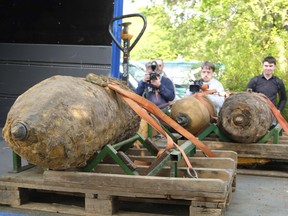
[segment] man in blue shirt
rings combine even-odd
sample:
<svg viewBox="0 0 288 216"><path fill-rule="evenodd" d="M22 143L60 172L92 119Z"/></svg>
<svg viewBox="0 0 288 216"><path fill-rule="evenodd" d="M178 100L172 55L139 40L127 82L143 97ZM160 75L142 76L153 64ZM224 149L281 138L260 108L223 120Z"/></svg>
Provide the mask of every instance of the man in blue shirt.
<svg viewBox="0 0 288 216"><path fill-rule="evenodd" d="M173 82L167 77L159 73L158 66L156 61L152 61L154 62L149 62L145 65L146 67L146 71L143 80L141 80L138 84L136 91L137 94L143 96L147 99L152 102L156 105L161 109L165 109L169 106L171 101L175 100L175 88Z"/></svg>

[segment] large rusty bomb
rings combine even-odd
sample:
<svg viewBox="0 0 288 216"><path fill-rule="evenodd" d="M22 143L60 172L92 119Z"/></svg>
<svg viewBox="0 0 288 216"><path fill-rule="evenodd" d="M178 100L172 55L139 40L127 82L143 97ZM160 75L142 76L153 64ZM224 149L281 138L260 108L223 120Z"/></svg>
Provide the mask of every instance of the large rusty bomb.
<svg viewBox="0 0 288 216"><path fill-rule="evenodd" d="M7 120L3 130L3 136L5 140L15 153L26 159L30 163L51 169L60 170L85 166L88 160L99 150L105 145L116 143L132 136L137 132L140 123L140 119L135 113L118 94L108 88L91 83L82 78L67 76L54 76L43 81L34 86L18 97L8 113Z"/></svg>

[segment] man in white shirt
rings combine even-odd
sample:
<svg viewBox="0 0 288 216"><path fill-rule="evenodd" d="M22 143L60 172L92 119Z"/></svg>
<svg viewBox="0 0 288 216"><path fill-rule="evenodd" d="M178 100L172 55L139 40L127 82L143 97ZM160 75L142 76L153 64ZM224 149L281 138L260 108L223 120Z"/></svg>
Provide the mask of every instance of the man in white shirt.
<svg viewBox="0 0 288 216"><path fill-rule="evenodd" d="M224 95L223 96L219 95L224 92L224 88L222 84L216 79L213 76L215 69L215 65L211 62L207 62L207 61L203 63L201 67L201 77L203 81L203 84L207 84L208 85L208 89L206 90L214 90L214 88L217 92L213 94L209 94L207 95L208 97L213 103L218 114L225 100ZM190 95L193 93L189 91L190 92L186 92Z"/></svg>

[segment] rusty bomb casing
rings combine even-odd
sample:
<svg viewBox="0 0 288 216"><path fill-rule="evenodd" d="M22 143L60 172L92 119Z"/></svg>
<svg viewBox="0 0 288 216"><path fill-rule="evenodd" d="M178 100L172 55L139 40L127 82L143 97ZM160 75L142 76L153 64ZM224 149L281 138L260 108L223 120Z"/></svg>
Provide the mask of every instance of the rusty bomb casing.
<svg viewBox="0 0 288 216"><path fill-rule="evenodd" d="M196 95L191 95L180 99L175 102L171 108L171 118L175 120L175 121L186 129L194 135L197 135L207 128L212 120L210 115L216 116L216 111L214 106L211 100L207 96L199 94L198 95L194 94Z"/></svg>
<svg viewBox="0 0 288 216"><path fill-rule="evenodd" d="M139 130L140 119L136 114L117 93L107 87L100 86L87 81L83 78L67 76L54 76L37 84L18 97L7 115L7 120L3 129L3 136L8 145L16 153L27 160L30 163L51 169L60 170L71 168L84 167L92 156L105 145L119 142L132 136Z"/></svg>
<svg viewBox="0 0 288 216"><path fill-rule="evenodd" d="M272 124L273 120L273 114L270 107L268 103L260 93L241 92L243 93L238 93L231 96L226 99L220 111L218 119L218 125L221 131L225 133L230 139L236 142L243 143L254 143L260 140L264 136L268 133L268 131Z"/></svg>

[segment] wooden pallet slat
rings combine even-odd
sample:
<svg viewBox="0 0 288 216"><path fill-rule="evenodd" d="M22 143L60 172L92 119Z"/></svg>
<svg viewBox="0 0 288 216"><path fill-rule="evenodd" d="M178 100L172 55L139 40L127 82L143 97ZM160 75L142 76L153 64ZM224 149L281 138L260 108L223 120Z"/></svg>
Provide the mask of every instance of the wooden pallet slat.
<svg viewBox="0 0 288 216"><path fill-rule="evenodd" d="M229 150L237 152L239 158L240 157L262 158L273 159L288 159L288 145L286 144L268 144L250 143L248 144L240 143L222 142L216 141L203 141L204 144L211 149L220 150Z"/></svg>
<svg viewBox="0 0 288 216"><path fill-rule="evenodd" d="M102 162L95 167L93 172L61 171L44 170L38 166L19 173L10 173L0 177L0 204L10 205L19 208L33 209L77 215L117 215L126 214L118 207L122 200L129 199L135 202L145 199L150 203L157 203L176 205L180 204L187 208L187 214L194 215L223 215L230 202L232 196L233 184L235 180L237 171L237 153L229 151L215 151L217 158L205 158L201 152L197 151L195 157L188 157L198 175L199 179L193 179L188 177L185 164L181 161L178 162L177 177L170 177L171 168L168 164L162 168L160 172L155 176L126 175L118 164L106 163ZM68 200L72 200L76 197L81 199L80 204L71 206L60 202L59 203L40 202L34 199L35 194L46 197L46 194L63 195L68 196ZM146 152L143 155L143 150L128 150L129 156L132 160L153 161L155 157ZM136 169L140 173L144 172L148 166L139 165ZM143 212L143 215L153 215L153 211L148 213ZM128 214L134 214L130 210Z"/></svg>

